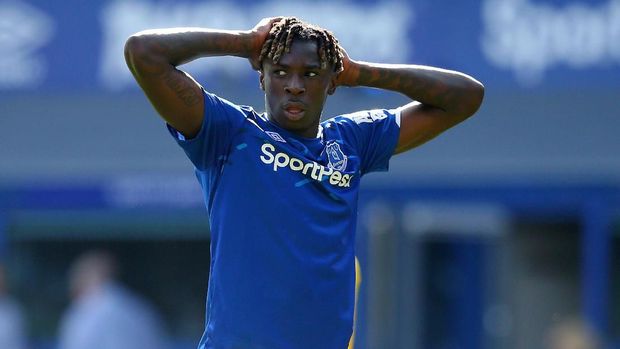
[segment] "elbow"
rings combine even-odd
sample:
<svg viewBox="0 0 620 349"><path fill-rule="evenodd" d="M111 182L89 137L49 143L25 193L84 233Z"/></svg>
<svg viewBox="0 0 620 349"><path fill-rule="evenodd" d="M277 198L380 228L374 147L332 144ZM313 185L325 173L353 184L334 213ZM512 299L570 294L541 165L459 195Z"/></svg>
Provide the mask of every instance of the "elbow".
<svg viewBox="0 0 620 349"><path fill-rule="evenodd" d="M165 58L157 49L157 45L151 36L141 33L135 33L126 40L124 48L124 55L126 63L131 72L135 75L139 73L149 73L157 66L166 64Z"/></svg>
<svg viewBox="0 0 620 349"><path fill-rule="evenodd" d="M473 78L469 87L468 87L466 95L468 96L464 109L465 119L475 114L479 109L482 104L484 97L485 92L485 88L483 84Z"/></svg>
<svg viewBox="0 0 620 349"><path fill-rule="evenodd" d="M125 43L124 50L124 55L126 63L130 70L134 73L144 59L145 56L147 56L146 51L146 44L144 38L139 35L135 34L127 39Z"/></svg>

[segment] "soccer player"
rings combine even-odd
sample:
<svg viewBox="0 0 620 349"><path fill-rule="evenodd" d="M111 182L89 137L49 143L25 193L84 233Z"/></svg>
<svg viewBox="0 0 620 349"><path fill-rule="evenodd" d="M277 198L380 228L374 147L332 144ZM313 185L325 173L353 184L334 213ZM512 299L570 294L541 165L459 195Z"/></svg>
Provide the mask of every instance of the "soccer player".
<svg viewBox="0 0 620 349"><path fill-rule="evenodd" d="M463 73L424 66L368 63L351 59L331 32L291 17L262 19L252 30L236 31L200 28L178 28L144 31L131 36L126 43L125 55L128 66L153 106L166 122L171 133L195 167L209 215L211 232L211 266L207 298L206 327L198 348L289 349L345 349L353 332L355 285L354 241L360 180L365 173L387 170L390 156L413 148L431 139L475 113L483 100L483 85ZM210 56L235 56L247 58L259 74L260 87L265 93L265 112L261 113L208 92L178 66L195 59ZM361 111L320 121L325 100L340 86L363 86L391 90L408 96L413 102L397 108Z"/></svg>

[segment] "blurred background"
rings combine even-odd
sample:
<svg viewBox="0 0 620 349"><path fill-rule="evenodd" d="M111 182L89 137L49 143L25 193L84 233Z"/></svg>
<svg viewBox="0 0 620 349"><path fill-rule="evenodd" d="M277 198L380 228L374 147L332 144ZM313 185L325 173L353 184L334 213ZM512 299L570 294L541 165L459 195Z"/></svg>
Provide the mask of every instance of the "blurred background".
<svg viewBox="0 0 620 349"><path fill-rule="evenodd" d="M145 325L139 337L176 349L195 348L203 329L205 299L209 268L209 236L207 216L191 166L133 80L123 61L124 39L138 30L174 26L205 26L230 29L249 29L264 16L294 15L331 29L354 60L426 64L466 72L486 84L485 103L474 117L418 149L392 158L390 172L366 176L361 193L357 250L363 275L356 348L495 349L565 349L620 348L620 0L529 0L415 1L381 0L297 1L261 0L211 1L110 0L92 1L0 0L0 349L86 348L87 341L102 342L88 334L113 323L119 332L127 328L120 319ZM235 102L264 110L256 74L242 58L215 58L191 63L183 67L209 90ZM328 102L324 116L377 107L395 107L407 101L399 95L374 90L341 88ZM111 315L100 323L88 318L103 314ZM154 347L143 343L124 344L131 348ZM133 309L128 316L113 309ZM117 342L107 348L123 349Z"/></svg>

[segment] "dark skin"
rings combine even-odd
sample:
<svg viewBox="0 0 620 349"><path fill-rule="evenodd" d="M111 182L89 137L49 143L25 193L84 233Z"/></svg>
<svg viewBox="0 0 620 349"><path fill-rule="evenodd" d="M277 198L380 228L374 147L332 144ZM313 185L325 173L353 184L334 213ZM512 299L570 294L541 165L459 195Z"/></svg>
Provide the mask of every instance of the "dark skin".
<svg viewBox="0 0 620 349"><path fill-rule="evenodd" d="M264 61L260 76L260 86L265 91L266 109L269 119L281 127L294 132L303 137L310 138L316 137L323 107L328 95L335 91L333 67L321 68L319 57L317 53L317 45L315 41L294 41L288 54L284 55L277 64L270 60Z"/></svg>
<svg viewBox="0 0 620 349"><path fill-rule="evenodd" d="M258 61L260 50L273 23L280 18L265 18L249 31L230 31L195 28L144 31L129 37L125 47L125 58L130 69L139 84L159 114L171 125L188 138L196 136L201 127L204 108L201 87L192 77L175 67L200 57L217 56L235 56L247 58L255 69L259 70L261 87L265 91L267 115L271 121L303 137L316 137L322 109L327 96L333 93L338 86L363 86L395 91L407 96L413 101L402 107L400 134L395 153L404 152L428 141L472 115L478 110L484 95L484 86L471 77L461 73L427 66L383 64L371 63L353 60L344 52L344 70L337 75L331 66L321 70L315 41L294 41L290 52L284 55L277 64L268 59L263 62Z"/></svg>

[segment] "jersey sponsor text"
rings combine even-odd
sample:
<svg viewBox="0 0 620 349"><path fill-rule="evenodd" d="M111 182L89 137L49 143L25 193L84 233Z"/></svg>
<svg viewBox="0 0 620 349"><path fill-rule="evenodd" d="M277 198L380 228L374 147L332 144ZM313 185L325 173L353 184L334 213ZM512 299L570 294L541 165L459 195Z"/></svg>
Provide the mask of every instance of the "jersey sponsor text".
<svg viewBox="0 0 620 349"><path fill-rule="evenodd" d="M299 158L292 157L287 154L282 152L274 153L276 149L271 143L264 143L261 148L263 155L260 156L260 160L264 163L272 166L273 171L276 172L280 169L288 167L292 171L300 172L304 175L308 176L317 181L328 180L330 184L339 187L350 187L351 180L354 176L349 174L344 174L339 171L319 164L315 162L305 162Z"/></svg>

